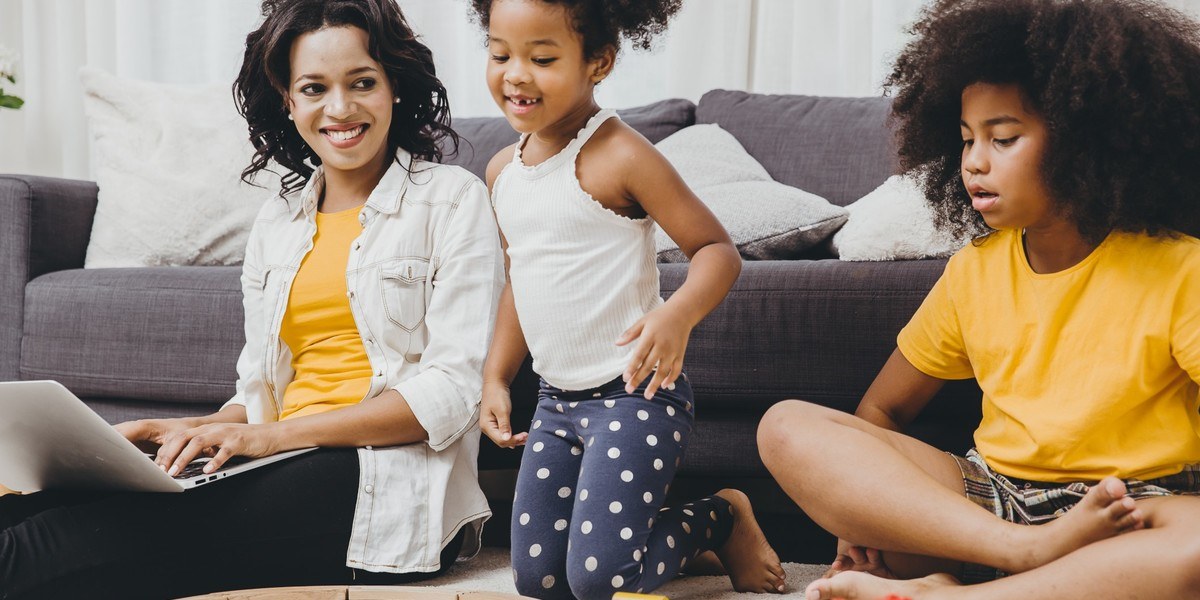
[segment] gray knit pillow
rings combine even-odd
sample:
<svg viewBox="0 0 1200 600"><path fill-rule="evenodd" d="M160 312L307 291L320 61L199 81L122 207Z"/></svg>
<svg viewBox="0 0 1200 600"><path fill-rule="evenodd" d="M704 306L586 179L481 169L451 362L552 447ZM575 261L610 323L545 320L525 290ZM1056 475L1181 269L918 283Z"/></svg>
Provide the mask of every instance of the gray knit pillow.
<svg viewBox="0 0 1200 600"><path fill-rule="evenodd" d="M847 210L811 193L776 182L731 134L714 124L688 126L655 145L677 169L686 183L717 217L727 230L743 258L755 260L788 259L822 242L835 232L848 218ZM682 262L688 260L676 243L659 228L656 232L656 248L660 262Z"/></svg>

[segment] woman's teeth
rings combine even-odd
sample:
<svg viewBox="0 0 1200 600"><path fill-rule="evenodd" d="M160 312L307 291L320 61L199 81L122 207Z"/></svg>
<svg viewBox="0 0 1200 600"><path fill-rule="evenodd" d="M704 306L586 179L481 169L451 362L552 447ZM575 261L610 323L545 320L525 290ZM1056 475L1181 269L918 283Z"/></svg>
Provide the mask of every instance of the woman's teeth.
<svg viewBox="0 0 1200 600"><path fill-rule="evenodd" d="M361 125L352 129L346 130L325 130L325 133L334 140L343 141L351 139L362 133L365 128L365 125Z"/></svg>

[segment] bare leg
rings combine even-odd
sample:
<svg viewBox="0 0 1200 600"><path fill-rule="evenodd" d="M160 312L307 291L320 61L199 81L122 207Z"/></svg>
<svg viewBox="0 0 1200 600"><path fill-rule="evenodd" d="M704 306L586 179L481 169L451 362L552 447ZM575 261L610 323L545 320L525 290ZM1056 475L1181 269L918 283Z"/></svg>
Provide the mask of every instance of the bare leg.
<svg viewBox="0 0 1200 600"><path fill-rule="evenodd" d="M1111 598L1179 599L1200 598L1200 526L1200 498L1192 497L1148 498L1138 503L1146 516L1146 528L1090 544L1042 567L984 584L964 587L945 575L936 575L918 580L900 581L883 579L862 573L844 573L812 583L806 594L808 600L840 598L872 600L894 594L918 600L958 599L965 600L1012 599L1089 600L1102 597Z"/></svg>
<svg viewBox="0 0 1200 600"><path fill-rule="evenodd" d="M1055 522L1039 527L1018 526L993 516L966 498L957 462L948 455L924 443L838 411L797 401L776 404L763 418L759 431L759 447L765 464L789 496L820 526L851 543L897 553L985 564L1015 573L1038 567L1091 543L1140 526L1142 515L1124 495L1124 486L1118 481L1096 486L1077 507ZM899 576L911 576L919 564L906 569L889 555L886 562Z"/></svg>

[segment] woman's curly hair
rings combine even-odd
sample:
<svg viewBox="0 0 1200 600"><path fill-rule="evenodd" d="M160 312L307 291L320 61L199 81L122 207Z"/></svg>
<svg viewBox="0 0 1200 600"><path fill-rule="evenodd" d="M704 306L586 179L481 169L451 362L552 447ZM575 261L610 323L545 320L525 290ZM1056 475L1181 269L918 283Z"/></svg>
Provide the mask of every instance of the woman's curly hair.
<svg viewBox="0 0 1200 600"><path fill-rule="evenodd" d="M1111 229L1165 236L1177 231L1195 236L1200 234L1200 190L1191 179L1200 169L1200 30L1196 22L1176 11L1149 0L939 0L926 9L911 31L915 36L899 56L884 88L893 96L892 117L897 130L901 170L918 177L932 205L938 226L962 235L988 231L980 215L973 210L960 173L962 142L959 124L963 89L975 82L1018 85L1029 110L1045 120L1049 137L1040 172L1054 202L1088 240L1099 240Z"/></svg>
<svg viewBox="0 0 1200 600"><path fill-rule="evenodd" d="M629 39L635 48L650 49L653 39L665 31L669 21L681 7L683 0L537 0L549 4L563 5L572 17L575 30L582 36L584 54L587 59L596 59L609 47L615 52L620 49L621 38ZM489 27L492 5L495 0L471 0L473 9L485 30Z"/></svg>
<svg viewBox="0 0 1200 600"><path fill-rule="evenodd" d="M402 148L418 159L440 161L443 155L441 143L448 140L452 153L457 151L459 138L450 126L450 110L445 87L437 77L431 51L414 34L394 0L264 0L262 4L263 24L247 36L243 64L232 89L240 112L247 121L250 139L256 151L251 163L242 173L242 180L248 183L273 160L289 171L282 179L281 196L303 187L321 160L303 140L288 116L285 100L289 87L291 46L299 35L328 27L353 26L368 33L368 53L383 67L393 92L401 101L392 105L392 117L387 139L387 155L394 156L398 148Z"/></svg>

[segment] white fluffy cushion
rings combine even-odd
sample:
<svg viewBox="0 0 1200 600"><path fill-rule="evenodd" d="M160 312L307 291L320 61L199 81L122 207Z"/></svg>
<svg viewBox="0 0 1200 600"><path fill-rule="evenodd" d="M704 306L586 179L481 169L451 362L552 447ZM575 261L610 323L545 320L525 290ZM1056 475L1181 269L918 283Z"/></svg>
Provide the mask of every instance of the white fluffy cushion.
<svg viewBox="0 0 1200 600"><path fill-rule="evenodd" d="M229 85L195 86L167 85L119 78L94 68L83 68L80 73L84 92L84 107L92 140L92 158L99 191L98 205L84 267L127 267L177 265L231 265L241 263L248 231L263 201L279 190L278 178L272 175L257 178L263 189L239 181L241 170L248 165L254 150L249 144L246 123L237 113Z"/></svg>
<svg viewBox="0 0 1200 600"><path fill-rule="evenodd" d="M969 239L959 239L934 227L932 212L919 186L908 178L897 175L891 177L876 189L848 206L849 219L833 237L831 243L834 254L844 261L879 261L944 257L949 256L964 246Z"/></svg>
<svg viewBox="0 0 1200 600"><path fill-rule="evenodd" d="M774 181L767 172L741 145L734 136L713 123L686 127L658 143L657 147L680 173L683 179L724 225L742 256L749 259L787 259L823 241L847 219L847 211L816 195ZM687 259L676 243L659 228L656 232L656 247L660 262L681 262Z"/></svg>

